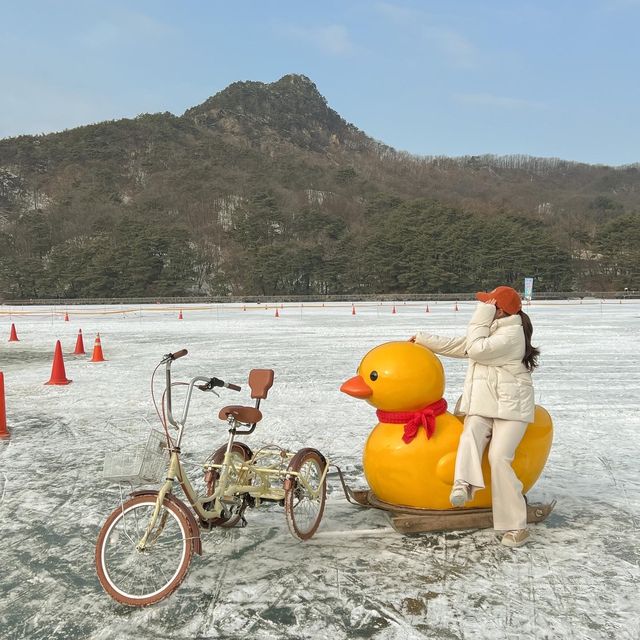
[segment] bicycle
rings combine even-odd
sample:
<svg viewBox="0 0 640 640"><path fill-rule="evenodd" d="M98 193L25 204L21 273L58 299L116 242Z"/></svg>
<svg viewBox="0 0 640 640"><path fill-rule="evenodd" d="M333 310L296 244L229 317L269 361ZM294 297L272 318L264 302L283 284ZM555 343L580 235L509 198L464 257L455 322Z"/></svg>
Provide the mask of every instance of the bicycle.
<svg viewBox="0 0 640 640"><path fill-rule="evenodd" d="M129 474L112 474L119 482L128 477L139 480L154 473L154 468L164 471L166 479L158 490L145 489L135 491L111 513L101 528L96 544L95 559L98 578L105 591L120 604L142 607L157 603L175 591L184 579L194 554L203 555L200 531L246 524L244 514L247 507L257 507L262 502L276 502L284 506L288 526L293 536L302 541L312 538L320 523L326 500L326 479L329 462L317 449L304 448L294 453L273 445L263 447L254 454L246 444L235 440L236 435L250 435L261 420L260 401L266 399L275 377L272 369L255 369L250 372L248 382L256 406L229 405L222 408L217 416L229 426L227 443L212 453L203 465L206 495L200 497L193 487L181 460L181 445L194 386L203 391L214 391L217 387L240 391L240 387L217 378L195 377L189 382L181 420L175 419L172 412L172 385L171 376L171 363L187 354L187 349L164 356L154 371L152 382L159 367L165 363L166 387L163 395L161 420L164 431L164 443L150 437L140 467ZM172 491L177 481L196 515ZM178 432L173 438L169 431L169 424Z"/></svg>

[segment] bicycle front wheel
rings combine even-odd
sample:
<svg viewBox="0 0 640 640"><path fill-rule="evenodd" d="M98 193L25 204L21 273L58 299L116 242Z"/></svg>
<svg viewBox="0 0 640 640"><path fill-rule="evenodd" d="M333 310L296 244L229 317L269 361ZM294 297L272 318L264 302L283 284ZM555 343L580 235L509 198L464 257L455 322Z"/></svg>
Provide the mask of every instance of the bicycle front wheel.
<svg viewBox="0 0 640 640"><path fill-rule="evenodd" d="M288 526L292 535L301 540L308 540L314 535L320 523L324 509L326 497L326 479L323 475L326 464L324 457L315 449L306 448L297 452L291 460L287 470L296 472L297 476L292 478L286 490L284 501L285 512Z"/></svg>
<svg viewBox="0 0 640 640"><path fill-rule="evenodd" d="M154 526L143 548L138 546L149 524L156 505L156 496L136 496L125 502L108 517L99 534L95 553L96 569L100 583L107 593L118 602L126 605L143 607L160 601L173 592L184 579L192 557L192 537L188 519L181 508L168 500L164 502Z"/></svg>

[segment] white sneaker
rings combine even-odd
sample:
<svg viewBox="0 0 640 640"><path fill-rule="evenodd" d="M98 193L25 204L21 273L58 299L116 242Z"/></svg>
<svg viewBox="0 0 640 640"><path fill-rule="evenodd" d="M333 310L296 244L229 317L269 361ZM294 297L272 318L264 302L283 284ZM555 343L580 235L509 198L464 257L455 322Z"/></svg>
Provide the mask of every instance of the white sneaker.
<svg viewBox="0 0 640 640"><path fill-rule="evenodd" d="M529 532L525 529L518 530L507 531L502 538L501 543L506 546L512 548L521 546L525 544L529 541Z"/></svg>
<svg viewBox="0 0 640 640"><path fill-rule="evenodd" d="M453 507L462 507L471 497L471 488L469 484L459 480L454 483L453 488L450 494L450 502Z"/></svg>

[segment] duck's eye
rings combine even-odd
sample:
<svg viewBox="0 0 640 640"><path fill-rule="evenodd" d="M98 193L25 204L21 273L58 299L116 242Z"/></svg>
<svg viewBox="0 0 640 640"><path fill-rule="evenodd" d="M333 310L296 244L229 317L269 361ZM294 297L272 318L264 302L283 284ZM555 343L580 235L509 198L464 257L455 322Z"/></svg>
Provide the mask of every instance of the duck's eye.
<svg viewBox="0 0 640 640"><path fill-rule="evenodd" d="M374 370L374 371L371 372L369 377L372 381L376 381L378 378L378 372Z"/></svg>

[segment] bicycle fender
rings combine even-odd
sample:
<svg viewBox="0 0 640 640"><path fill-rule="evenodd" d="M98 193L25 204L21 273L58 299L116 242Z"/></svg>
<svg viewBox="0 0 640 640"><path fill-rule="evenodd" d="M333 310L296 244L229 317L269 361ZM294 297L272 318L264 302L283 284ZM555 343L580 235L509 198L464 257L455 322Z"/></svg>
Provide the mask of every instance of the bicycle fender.
<svg viewBox="0 0 640 640"><path fill-rule="evenodd" d="M326 467L327 463L327 459L318 449L306 447L299 450L295 453L289 464L290 467L293 463L295 459L296 462L301 457L305 455L309 452L313 452L317 454L323 462Z"/></svg>
<svg viewBox="0 0 640 640"><path fill-rule="evenodd" d="M202 555L202 549L200 533L200 528L196 519L192 512L185 503L172 494L165 494L165 500L169 501L182 510L189 522L194 551L199 555ZM147 496L157 496L159 492L156 490L139 490L131 493L132 497L144 495Z"/></svg>

